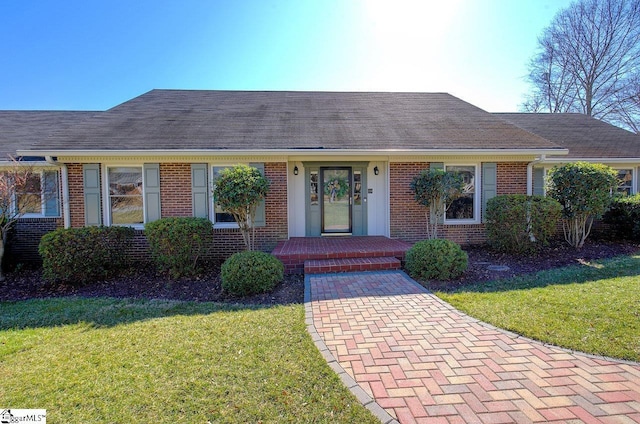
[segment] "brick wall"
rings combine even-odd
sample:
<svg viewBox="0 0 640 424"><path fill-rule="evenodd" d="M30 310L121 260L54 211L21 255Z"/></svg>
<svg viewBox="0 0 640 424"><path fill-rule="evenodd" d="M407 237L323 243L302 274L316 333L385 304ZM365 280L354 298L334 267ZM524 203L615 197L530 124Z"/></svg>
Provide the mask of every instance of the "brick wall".
<svg viewBox="0 0 640 424"><path fill-rule="evenodd" d="M413 198L413 194L409 186L413 178L423 170L429 168L429 163L390 163L389 178L390 187L389 191L390 199L390 237L412 242L418 241L426 238L426 226L425 209L417 204Z"/></svg>
<svg viewBox="0 0 640 424"><path fill-rule="evenodd" d="M18 220L9 233L4 260L5 265L26 264L41 264L41 259L38 252L38 246L43 235L56 229L64 226L62 215L62 204L60 201L60 217L26 218ZM59 178L58 187L59 187L58 198L61 199L62 193L62 179L61 172L58 173Z"/></svg>
<svg viewBox="0 0 640 424"><path fill-rule="evenodd" d="M288 234L287 195L287 175L286 163L265 163L265 176L270 182L270 188L265 201L266 226L256 228L256 250L271 252L278 242L287 238ZM214 258L223 259L238 251L244 250L244 243L239 229L215 229L214 234L214 249L213 254Z"/></svg>
<svg viewBox="0 0 640 424"><path fill-rule="evenodd" d="M497 179L498 183L497 190L497 195L510 194L527 194L527 163L521 162L511 162L509 163L497 163Z"/></svg>
<svg viewBox="0 0 640 424"><path fill-rule="evenodd" d="M191 164L187 163L160 163L160 170L161 211L161 217L184 217L193 216L192 210L191 189Z"/></svg>
<svg viewBox="0 0 640 424"><path fill-rule="evenodd" d="M426 226L425 209L417 204L409 187L411 180L421 171L429 168L429 163L390 163L390 209L391 213L390 232L391 237L411 242L415 242L426 238ZM497 163L497 194L526 194L527 182L527 163L521 162L507 162L505 163ZM484 224L474 224L472 225L444 225L440 227L441 236L461 244L478 244L486 241L486 236ZM481 191L481 186L476 189Z"/></svg>
<svg viewBox="0 0 640 424"><path fill-rule="evenodd" d="M268 252L272 250L279 240L286 239L288 235L287 208L286 163L265 163L265 176L270 180L270 190L265 201L266 227L256 228L256 248ZM187 163L161 163L160 168L161 198L161 217L192 216L191 183L191 165ZM20 225L17 237L25 241L14 249L14 255L20 254L19 262L30 258L38 260L37 247L41 236L47 232L63 226L62 218L54 219L47 218L38 220L30 219ZM69 202L72 228L84 227L84 208L83 169L82 164L67 164L69 183ZM223 259L233 253L245 249L239 229L214 229L214 245L211 253L211 257ZM149 261L148 243L142 230L136 230L134 242L129 252L136 261ZM102 198L103 208L108 206Z"/></svg>
<svg viewBox="0 0 640 424"><path fill-rule="evenodd" d="M71 224L73 228L81 227L85 226L84 209L83 171L82 164L68 164L67 167L68 171L69 191L69 200Z"/></svg>
<svg viewBox="0 0 640 424"><path fill-rule="evenodd" d="M18 220L9 235L5 257L5 264L13 265L21 263L25 264L37 264L42 262L38 252L38 247L41 237L45 234L58 228L63 228L63 218L28 218Z"/></svg>

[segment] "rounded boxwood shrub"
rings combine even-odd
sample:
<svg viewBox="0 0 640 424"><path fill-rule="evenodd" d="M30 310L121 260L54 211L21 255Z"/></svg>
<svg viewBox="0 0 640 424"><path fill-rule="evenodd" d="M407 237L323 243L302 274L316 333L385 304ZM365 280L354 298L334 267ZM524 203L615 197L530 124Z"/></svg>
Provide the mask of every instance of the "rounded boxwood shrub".
<svg viewBox="0 0 640 424"><path fill-rule="evenodd" d="M407 251L405 259L405 267L409 274L414 278L425 280L435 279L440 280L449 280L459 277L467 269L468 263L468 257L458 244L448 240L440 239L432 239L421 241L416 243Z"/></svg>
<svg viewBox="0 0 640 424"><path fill-rule="evenodd" d="M213 237L212 224L207 218L183 217L167 217L145 224L145 234L149 243L151 258L153 262L161 272L167 272L174 278L194 275L199 272L198 261L211 245Z"/></svg>
<svg viewBox="0 0 640 424"><path fill-rule="evenodd" d="M221 270L222 287L224 291L237 296L244 296L267 292L273 289L284 277L284 265L273 255L258 251L242 251L234 254L223 263Z"/></svg>
<svg viewBox="0 0 640 424"><path fill-rule="evenodd" d="M111 277L118 274L121 270L127 267L127 257L126 253L134 235L134 229L127 227L91 227L59 229L44 235L39 243L39 252L43 261L43 278L48 281L61 282L77 285Z"/></svg>

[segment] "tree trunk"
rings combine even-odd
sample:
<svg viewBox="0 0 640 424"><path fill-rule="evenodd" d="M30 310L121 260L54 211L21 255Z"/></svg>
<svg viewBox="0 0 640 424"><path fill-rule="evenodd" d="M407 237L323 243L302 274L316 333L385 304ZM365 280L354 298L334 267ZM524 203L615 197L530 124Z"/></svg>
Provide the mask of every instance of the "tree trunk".
<svg viewBox="0 0 640 424"><path fill-rule="evenodd" d="M3 260L5 251L6 239L6 231L3 230L5 229L0 229L1 234L0 239L0 282L4 282L6 278L3 272L2 265Z"/></svg>

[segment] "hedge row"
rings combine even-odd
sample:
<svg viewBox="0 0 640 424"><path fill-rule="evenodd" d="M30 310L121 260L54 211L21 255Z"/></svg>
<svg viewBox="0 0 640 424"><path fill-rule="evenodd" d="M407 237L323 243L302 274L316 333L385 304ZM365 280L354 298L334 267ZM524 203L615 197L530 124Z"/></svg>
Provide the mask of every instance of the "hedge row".
<svg viewBox="0 0 640 424"><path fill-rule="evenodd" d="M611 226L612 234L616 238L624 240L640 240L640 193L632 196L617 197L613 201L607 212L603 215L603 221Z"/></svg>
<svg viewBox="0 0 640 424"><path fill-rule="evenodd" d="M117 274L123 269L127 267L128 262L127 249L133 239L134 231L130 227L89 227L65 229L59 229L44 235L39 245L39 252L43 261L43 277L46 281L61 282L77 285L96 280L105 279Z"/></svg>

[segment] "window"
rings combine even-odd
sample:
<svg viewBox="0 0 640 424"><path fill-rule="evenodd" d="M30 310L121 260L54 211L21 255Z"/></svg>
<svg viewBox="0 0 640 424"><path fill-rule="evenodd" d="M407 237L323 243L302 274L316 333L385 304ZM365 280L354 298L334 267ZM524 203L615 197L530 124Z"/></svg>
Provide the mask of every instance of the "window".
<svg viewBox="0 0 640 424"><path fill-rule="evenodd" d="M445 167L445 171L452 171L457 172L462 176L464 184L463 192L462 196L455 200L448 206L445 217L445 221L475 221L477 214L477 202L478 204L476 185L476 165L451 165Z"/></svg>
<svg viewBox="0 0 640 424"><path fill-rule="evenodd" d="M633 191L633 169L617 169L619 184L617 189L619 193L624 193L627 195L631 195Z"/></svg>
<svg viewBox="0 0 640 424"><path fill-rule="evenodd" d="M30 174L23 188L22 186L19 191L16 191L16 202L17 210L22 214L43 214L42 208L43 206L42 198L43 194L41 184L42 177L39 173Z"/></svg>
<svg viewBox="0 0 640 424"><path fill-rule="evenodd" d="M110 221L112 225L129 225L142 224L144 220L143 189L143 172L142 167L110 167L108 170L108 179L110 210Z"/></svg>
<svg viewBox="0 0 640 424"><path fill-rule="evenodd" d="M221 224L223 226L238 227L232 214L225 211L216 204L214 198L214 224ZM227 168L231 168L231 166L213 166L213 177L214 185L221 171Z"/></svg>
<svg viewBox="0 0 640 424"><path fill-rule="evenodd" d="M19 187L10 182L8 188L8 192L11 196L10 200L12 210L16 213L25 218L50 217L55 217L60 215L59 202L59 176L58 171L46 170L48 171L36 171L29 173L27 180L19 183ZM1 178L7 178L11 179L11 172L3 172Z"/></svg>
<svg viewBox="0 0 640 424"><path fill-rule="evenodd" d="M310 171L310 204L313 205L318 205L319 203L318 190L318 171Z"/></svg>

